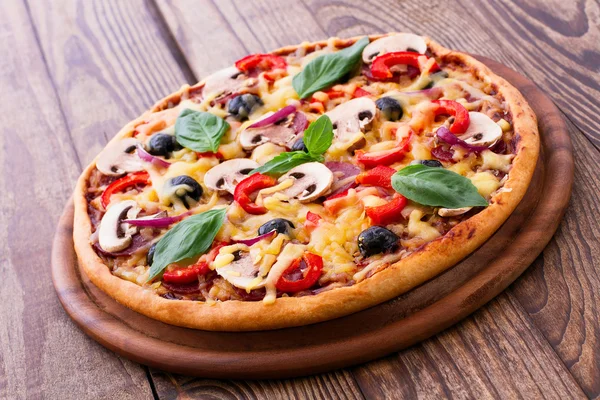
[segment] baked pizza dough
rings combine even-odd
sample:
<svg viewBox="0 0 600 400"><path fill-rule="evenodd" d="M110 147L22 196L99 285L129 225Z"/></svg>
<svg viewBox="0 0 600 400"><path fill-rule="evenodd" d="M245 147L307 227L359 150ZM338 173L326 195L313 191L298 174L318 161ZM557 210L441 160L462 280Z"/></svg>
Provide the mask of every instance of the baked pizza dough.
<svg viewBox="0 0 600 400"><path fill-rule="evenodd" d="M99 156L83 171L75 191L74 243L79 263L93 283L124 306L166 323L197 329L232 331L265 330L310 324L347 315L394 298L445 271L482 245L505 221L523 197L531 181L540 148L536 118L521 93L471 56L444 48L430 39L402 32L376 36L329 40L282 48L267 55L251 55L191 86L187 85L162 100L118 132Z"/></svg>

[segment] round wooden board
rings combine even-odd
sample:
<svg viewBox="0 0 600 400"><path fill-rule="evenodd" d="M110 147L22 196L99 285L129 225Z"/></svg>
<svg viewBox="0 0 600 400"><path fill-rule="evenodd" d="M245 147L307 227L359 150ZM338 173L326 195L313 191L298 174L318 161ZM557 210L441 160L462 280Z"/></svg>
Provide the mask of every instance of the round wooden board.
<svg viewBox="0 0 600 400"><path fill-rule="evenodd" d="M538 117L543 149L532 183L524 199L504 225L480 248L459 264L432 280L395 299L366 310L342 318L308 326L270 331L237 333L201 331L173 326L150 319L119 304L94 286L77 265L72 239L73 207L69 202L59 223L53 245L52 262L53 282L63 307L84 332L106 347L137 362L172 372L214 378L280 378L317 373L368 361L399 350L430 337L464 318L497 295L518 277L542 251L556 230L569 201L573 179L572 148L566 125L555 105L528 79L501 64L482 57L477 57L518 88L529 102Z"/></svg>

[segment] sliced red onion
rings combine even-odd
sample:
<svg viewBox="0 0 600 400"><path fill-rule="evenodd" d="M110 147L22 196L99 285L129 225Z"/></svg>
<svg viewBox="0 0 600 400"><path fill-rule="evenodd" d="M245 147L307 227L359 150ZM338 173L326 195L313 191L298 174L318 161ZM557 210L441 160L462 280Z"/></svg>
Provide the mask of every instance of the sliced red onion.
<svg viewBox="0 0 600 400"><path fill-rule="evenodd" d="M281 109L269 116L252 124L247 128L259 128L274 124L279 121L285 118L296 111L296 106L290 105Z"/></svg>
<svg viewBox="0 0 600 400"><path fill-rule="evenodd" d="M245 245L250 246L264 239L270 238L271 237L277 234L277 230L273 230L269 232L250 239L234 240L234 243L240 243Z"/></svg>
<svg viewBox="0 0 600 400"><path fill-rule="evenodd" d="M149 248L152 244L151 240L146 240L141 234L137 234L132 236L132 241L129 247L123 250L116 252L108 252L104 250L100 247L99 243L94 243L93 246L97 252L105 256L116 257L125 256L129 256L136 253Z"/></svg>
<svg viewBox="0 0 600 400"><path fill-rule="evenodd" d="M414 91L405 92L401 92L401 94L405 95L414 96L423 95L429 97L439 97L443 92L442 88L440 87L432 87L432 88Z"/></svg>
<svg viewBox="0 0 600 400"><path fill-rule="evenodd" d="M123 223L128 223L135 226L141 227L164 228L169 226L174 223L179 221L192 213L189 210L188 212L181 214L177 216L169 217L157 217L160 213L151 216L138 218L136 219L124 220Z"/></svg>
<svg viewBox="0 0 600 400"><path fill-rule="evenodd" d="M296 134L297 135L298 135L304 132L308 126L308 121L304 113L298 111L295 115L293 122L291 126L294 130Z"/></svg>
<svg viewBox="0 0 600 400"><path fill-rule="evenodd" d="M138 144L137 149L137 153L140 159L147 162L151 163L156 166L160 167L167 168L171 165L170 163L164 160L154 156L150 154L144 149L142 145Z"/></svg>
<svg viewBox="0 0 600 400"><path fill-rule="evenodd" d="M457 145L466 149L473 152L480 152L489 148L486 146L473 146L465 142L449 131L449 129L443 126L436 131L436 135L443 141L451 145Z"/></svg>
<svg viewBox="0 0 600 400"><path fill-rule="evenodd" d="M345 177L358 175L361 171L360 168L353 164L344 162L335 162L326 162L325 165L328 168L334 173L339 172L343 173L341 179L344 179Z"/></svg>

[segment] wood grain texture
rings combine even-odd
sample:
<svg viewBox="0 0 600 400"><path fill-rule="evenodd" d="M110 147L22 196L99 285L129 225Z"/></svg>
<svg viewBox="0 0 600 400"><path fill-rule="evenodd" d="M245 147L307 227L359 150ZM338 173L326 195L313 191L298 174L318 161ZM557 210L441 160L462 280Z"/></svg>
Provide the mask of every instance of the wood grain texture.
<svg viewBox="0 0 600 400"><path fill-rule="evenodd" d="M55 295L48 268L50 257L50 242L61 208L60 204L67 200L81 167L71 142L66 122L46 67L44 58L37 44L26 6L17 2L0 2L0 102L3 107L0 140L0 252L0 365L0 398L13 399L38 398L78 399L82 392L91 397L145 398L152 395L143 368L108 351L87 338L66 316Z"/></svg>

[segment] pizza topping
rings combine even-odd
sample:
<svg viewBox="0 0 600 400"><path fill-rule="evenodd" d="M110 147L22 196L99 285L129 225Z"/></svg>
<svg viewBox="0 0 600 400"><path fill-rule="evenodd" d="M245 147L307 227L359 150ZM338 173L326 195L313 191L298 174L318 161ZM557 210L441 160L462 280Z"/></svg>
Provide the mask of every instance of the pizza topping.
<svg viewBox="0 0 600 400"><path fill-rule="evenodd" d="M365 185L369 185L378 186L383 188L392 189L391 179L396 172L396 170L392 168L386 166L380 165L368 171L362 173L357 176L356 181L361 184Z"/></svg>
<svg viewBox="0 0 600 400"><path fill-rule="evenodd" d="M412 165L406 167L395 173L392 177L392 186L396 191L414 202L424 205L437 207L454 208L458 208L476 206L488 206L487 201L478 192L476 187L472 184L470 180L452 171L442 168L432 167L428 167L424 165Z"/></svg>
<svg viewBox="0 0 600 400"><path fill-rule="evenodd" d="M287 64L284 58L271 54L253 54L245 57L235 62L236 68L244 72L248 72L254 69L258 69L263 71L267 71L279 69L287 69Z"/></svg>
<svg viewBox="0 0 600 400"><path fill-rule="evenodd" d="M483 147L487 148L495 144L502 136L502 128L495 122L485 114L478 112L469 112L469 118L470 122L466 131L458 138L460 139L470 146Z"/></svg>
<svg viewBox="0 0 600 400"><path fill-rule="evenodd" d="M268 142L282 146L290 147L293 142L296 138L296 130L292 127L291 121L286 124L285 123L277 124L273 124L263 127L249 127L242 132L240 136L240 143L244 149L249 150Z"/></svg>
<svg viewBox="0 0 600 400"><path fill-rule="evenodd" d="M296 167L291 170L280 178L278 182L282 182L289 178L293 178L294 182L292 186L282 192L286 197L298 199L301 202L309 202L314 200L321 196L325 195L329 190L333 182L333 174L329 168L322 164L317 162L310 162Z"/></svg>
<svg viewBox="0 0 600 400"><path fill-rule="evenodd" d="M399 238L396 234L389 230L380 226L373 226L361 232L358 237L358 247L360 252L363 257L369 257L376 254L395 251L398 247Z"/></svg>
<svg viewBox="0 0 600 400"><path fill-rule="evenodd" d="M259 107L263 105L263 103L260 97L254 94L247 93L235 97L229 101L228 107L228 111L230 115L234 118L239 121L243 121L248 119L249 115Z"/></svg>
<svg viewBox="0 0 600 400"><path fill-rule="evenodd" d="M275 232L284 234L288 234L290 229L294 229L295 228L294 224L290 221L286 219L280 218L275 218L265 223L259 227L258 232L259 235L263 235Z"/></svg>
<svg viewBox="0 0 600 400"><path fill-rule="evenodd" d="M297 151L308 152L308 150L304 142L303 137L300 137L295 141L291 147L292 152L293 151Z"/></svg>
<svg viewBox="0 0 600 400"><path fill-rule="evenodd" d="M147 152L152 155L157 156L161 156L169 158L172 152L181 149L181 146L177 142L174 136L169 134L161 133L157 133L152 135L148 143L147 148Z"/></svg>
<svg viewBox="0 0 600 400"><path fill-rule="evenodd" d="M365 63L371 63L377 56L392 52L414 52L424 54L427 50L427 45L423 37L410 33L401 33L394 35L388 36L375 40L365 47L362 53L362 58Z"/></svg>
<svg viewBox="0 0 600 400"><path fill-rule="evenodd" d="M305 252L302 257L295 260L280 276L276 284L276 288L282 292L293 293L311 288L318 280L322 273L323 267L323 260L321 256L309 252Z"/></svg>
<svg viewBox="0 0 600 400"><path fill-rule="evenodd" d="M352 187L356 187L356 177L361 172L359 168L353 164L344 162L326 162L325 164L332 172L334 176L334 183L332 184L331 191L328 198L348 191Z"/></svg>
<svg viewBox="0 0 600 400"><path fill-rule="evenodd" d="M367 215L371 220L374 225L388 225L397 222L403 218L401 212L407 204L407 199L403 196L399 194L395 194L393 198L387 203L373 207L365 207L365 211Z"/></svg>
<svg viewBox="0 0 600 400"><path fill-rule="evenodd" d="M215 264L219 265L214 269L219 275L236 287L250 291L255 289L264 287L266 279L259 277L259 265L255 265L248 251L248 246L239 245L225 246L215 260ZM230 261L222 266L228 259ZM229 251L233 249L231 253Z"/></svg>
<svg viewBox="0 0 600 400"><path fill-rule="evenodd" d="M195 111L190 109L184 109L179 115L175 124L175 133L176 141L187 148L199 152L217 152L223 136L230 128L229 124L221 118L211 113Z"/></svg>
<svg viewBox="0 0 600 400"><path fill-rule="evenodd" d="M226 191L233 194L237 184L246 178L251 171L259 166L259 164L251 159L242 158L225 161L210 169L204 176L204 184L209 188L213 190Z"/></svg>
<svg viewBox="0 0 600 400"><path fill-rule="evenodd" d="M374 119L376 112L376 106L374 101L367 97L360 97L341 104L326 114L331 120L335 138L339 141L346 142L351 140L360 132L364 132L368 126Z"/></svg>
<svg viewBox="0 0 600 400"><path fill-rule="evenodd" d="M137 146L140 142L134 138L126 138L108 145L99 155L96 161L96 168L105 175L112 176L119 176L129 172L135 172L143 170L142 162L137 155L133 154Z"/></svg>
<svg viewBox="0 0 600 400"><path fill-rule="evenodd" d="M463 207L461 208L456 208L452 209L448 208L441 208L438 210L438 214L442 217L451 217L461 215L471 210L473 208L471 207Z"/></svg>
<svg viewBox="0 0 600 400"><path fill-rule="evenodd" d="M435 167L442 168L443 166L441 162L437 160L415 160L411 161L410 165L424 165L428 167Z"/></svg>
<svg viewBox="0 0 600 400"><path fill-rule="evenodd" d="M168 162L162 159L157 157L150 154L145 150L141 144L138 144L137 149L137 154L142 161L148 162L159 168L168 168L171 164Z"/></svg>
<svg viewBox="0 0 600 400"><path fill-rule="evenodd" d="M187 212L174 216L168 217L166 211L163 211L156 214L144 217L133 219L128 219L123 222L125 222L138 227L165 228L181 220L185 217L192 214L191 212Z"/></svg>
<svg viewBox="0 0 600 400"><path fill-rule="evenodd" d="M203 95L205 98L213 95L219 95L238 91L240 89L245 86L245 76L242 75L242 72L235 67L229 67L214 73L206 78L203 90Z"/></svg>
<svg viewBox="0 0 600 400"><path fill-rule="evenodd" d="M158 242L153 254L151 267L149 272L148 281L152 280L162 272L169 264L192 258L204 253L210 248L217 234L223 225L226 215L226 208L209 210L199 214L193 215L180 222L168 231Z"/></svg>
<svg viewBox="0 0 600 400"><path fill-rule="evenodd" d="M371 65L370 74L376 79L388 79L393 78L394 74L393 68L398 65L407 65L411 67L418 68L419 70L426 65L428 65L427 70L430 73L436 72L440 70L438 64L434 62L428 63L429 59L424 55L412 52L392 52L376 57Z"/></svg>
<svg viewBox="0 0 600 400"><path fill-rule="evenodd" d="M183 267L178 267L174 269L169 271L165 271L163 275L163 281L168 283L172 283L183 284L190 283L198 281L198 276L206 273L210 270L208 264L203 261L199 261L191 266Z"/></svg>
<svg viewBox="0 0 600 400"><path fill-rule="evenodd" d="M363 50L369 43L368 37L363 37L351 46L341 50L331 53L324 54L312 60L304 67L302 71L293 77L292 84L293 88L301 99L307 98L317 91L327 88L335 83L355 68L360 61L361 55Z"/></svg>
<svg viewBox="0 0 600 400"><path fill-rule="evenodd" d="M140 211L140 209L136 202L132 200L127 200L122 202L115 204L109 208L103 217L100 224L98 237L99 245L104 251L113 253L123 250L132 244L132 236L138 229L122 222L126 218L135 218Z"/></svg>
<svg viewBox="0 0 600 400"><path fill-rule="evenodd" d="M275 178L260 173L256 173L242 180L235 188L234 195L235 200L248 214L263 214L267 212L267 210L264 206L258 205L251 199L250 195L261 189L268 188L274 186L277 182Z"/></svg>
<svg viewBox="0 0 600 400"><path fill-rule="evenodd" d="M113 194L120 192L130 187L137 185L146 185L150 183L150 179L148 173L144 171L130 174L114 181L106 188L102 194L101 198L101 202L102 206L106 208L110 202L110 199Z"/></svg>
<svg viewBox="0 0 600 400"><path fill-rule="evenodd" d="M357 161L369 169L380 165L389 165L401 161L409 150L411 137L413 135L409 133L395 148L389 150L385 150L366 153L360 150L356 151Z"/></svg>
<svg viewBox="0 0 600 400"><path fill-rule="evenodd" d="M188 209L198 203L203 193L203 189L198 182L189 176L183 175L171 179L166 182L163 191L164 197L172 204L180 204Z"/></svg>
<svg viewBox="0 0 600 400"><path fill-rule="evenodd" d="M403 112L401 104L395 99L391 97L382 97L376 101L376 105L383 115L386 120L392 121L396 121L402 118Z"/></svg>
<svg viewBox="0 0 600 400"><path fill-rule="evenodd" d="M470 114L463 105L455 101L449 100L435 100L431 102L437 106L433 110L435 116L442 115L449 115L453 117L449 120L450 124L449 130L454 134L460 134L466 132L470 123Z"/></svg>

